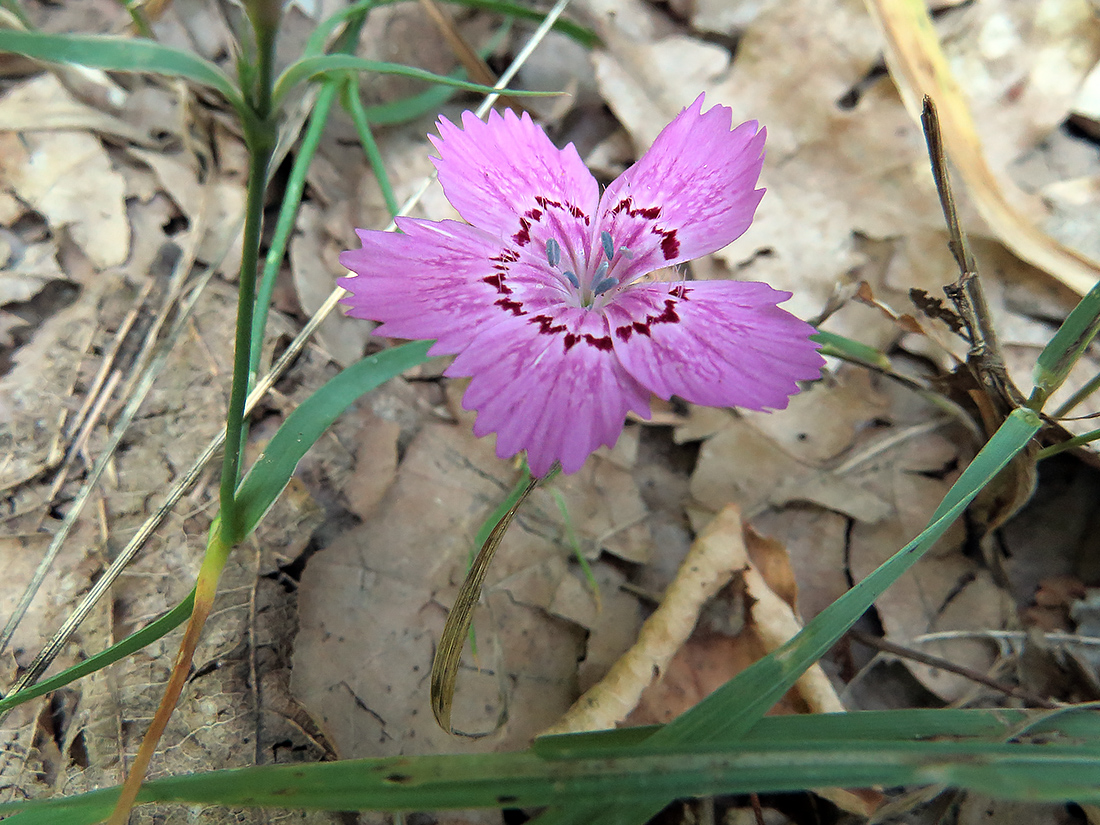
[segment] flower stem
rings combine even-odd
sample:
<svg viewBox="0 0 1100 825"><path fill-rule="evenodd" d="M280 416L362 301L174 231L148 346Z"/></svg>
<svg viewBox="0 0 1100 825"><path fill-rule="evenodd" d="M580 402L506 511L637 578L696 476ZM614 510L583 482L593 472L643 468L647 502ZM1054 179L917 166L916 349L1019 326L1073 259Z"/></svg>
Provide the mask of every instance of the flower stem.
<svg viewBox="0 0 1100 825"><path fill-rule="evenodd" d="M245 91L246 101L255 118L243 121L245 141L249 151L250 161L242 255L238 284L238 308L235 337L233 379L226 423L226 439L220 487L220 542L230 549L242 540L246 532L235 499L240 474L241 456L247 431L244 409L250 382L250 364L263 215L268 173L277 140L277 125L271 111L275 44L278 32L278 5L268 0L255 0L248 7L257 42L257 79L254 88Z"/></svg>
<svg viewBox="0 0 1100 825"><path fill-rule="evenodd" d="M258 288L253 325L249 369L250 383L257 374L274 287L304 193L307 172L318 149L324 128L337 94L345 81L339 76L331 76L323 81L293 164ZM366 17L366 10L349 17L347 24L333 45L333 53L354 54Z"/></svg>
<svg viewBox="0 0 1100 825"><path fill-rule="evenodd" d="M201 633L213 605L219 577L232 547L222 543L219 529L212 529L209 542L197 580L193 609L171 673L159 706L130 770L115 807L105 825L125 825L158 744L165 730L184 687Z"/></svg>
<svg viewBox="0 0 1100 825"><path fill-rule="evenodd" d="M249 384L249 370L258 263L267 175L274 142L270 133L252 141L247 203L240 273L232 387L227 417L225 446L220 489L221 524L220 533L222 542L230 548L244 538L244 527L241 523L235 497L240 470L242 448L247 432L244 410Z"/></svg>
<svg viewBox="0 0 1100 825"><path fill-rule="evenodd" d="M259 285L255 305L255 316L253 320L249 374L254 377L257 373L271 301L278 274L300 206L306 182L306 175L318 148L322 134L341 81L333 78L323 83L317 97L309 122L293 164Z"/></svg>

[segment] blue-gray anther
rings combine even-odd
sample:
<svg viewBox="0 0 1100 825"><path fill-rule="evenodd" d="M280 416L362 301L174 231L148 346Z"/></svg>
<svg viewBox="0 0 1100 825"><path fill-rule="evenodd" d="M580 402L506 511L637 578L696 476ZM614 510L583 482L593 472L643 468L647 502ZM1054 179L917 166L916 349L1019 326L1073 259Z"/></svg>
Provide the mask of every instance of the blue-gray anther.
<svg viewBox="0 0 1100 825"><path fill-rule="evenodd" d="M592 279L593 284L601 283L607 275L609 269L609 265L607 261L603 261L599 265Z"/></svg>
<svg viewBox="0 0 1100 825"><path fill-rule="evenodd" d="M549 264L553 267L557 267L561 259L561 251L559 243L555 239L551 238L547 240L546 247L547 256Z"/></svg>
<svg viewBox="0 0 1100 825"><path fill-rule="evenodd" d="M563 274L565 275L570 282L574 288L579 289L580 285L579 281L577 277L573 272L569 270L565 270Z"/></svg>
<svg viewBox="0 0 1100 825"><path fill-rule="evenodd" d="M613 277L608 277L596 284L593 290L595 296L601 295L616 286L618 283L617 279Z"/></svg>
<svg viewBox="0 0 1100 825"><path fill-rule="evenodd" d="M606 259L610 262L614 256L614 246L611 234L606 230L601 232L601 240Z"/></svg>
<svg viewBox="0 0 1100 825"><path fill-rule="evenodd" d="M623 246L619 248L619 252L628 259L633 259L633 254L627 247Z"/></svg>

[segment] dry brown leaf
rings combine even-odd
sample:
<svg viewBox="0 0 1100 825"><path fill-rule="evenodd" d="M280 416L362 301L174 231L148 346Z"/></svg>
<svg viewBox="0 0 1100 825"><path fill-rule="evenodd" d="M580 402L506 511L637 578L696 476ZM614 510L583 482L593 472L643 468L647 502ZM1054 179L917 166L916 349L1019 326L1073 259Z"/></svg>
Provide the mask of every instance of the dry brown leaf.
<svg viewBox="0 0 1100 825"><path fill-rule="evenodd" d="M885 3L880 0L868 0L868 7L875 13L888 41L887 55L894 77L914 119L918 116L923 96L932 96L939 109L945 149L983 217L1001 240L1018 255L1051 275L1083 296L1100 277L1097 265L1037 229L1034 222L1018 204L1024 199L1010 183L998 177L987 161L965 96L944 53L925 6L921 0ZM1100 32L1094 25L1088 3L1067 0L1060 10L1049 9L1038 21L1051 29L1083 33L1079 49L1036 50L1036 61L1041 65L1022 88L1028 99L1045 106L1057 105L1057 91L1068 88L1072 94L1100 55ZM1019 48L1011 43L1016 33L1002 29L1000 41L988 44L1003 54ZM1056 60L1057 73L1041 62ZM1076 27L1066 18L1067 14L1081 22ZM989 134L1003 133L1003 126Z"/></svg>
<svg viewBox="0 0 1100 825"><path fill-rule="evenodd" d="M13 87L0 99L0 122L6 131L18 132L29 131L61 131L94 132L138 145L151 145L156 143L147 130L134 125L131 121L118 118L102 110L78 101L53 73L47 71ZM162 123L157 129L163 129Z"/></svg>
<svg viewBox="0 0 1100 825"><path fill-rule="evenodd" d="M811 502L871 523L889 515L890 505L872 484L847 471L834 471L838 459L852 450L858 436L885 413L885 398L873 388L865 372L858 370L843 370L834 382L822 381L793 398L790 408L770 414L748 414L728 418L725 428L703 443L690 487L693 499L707 509L715 512L728 502L736 502L754 517L768 507L795 502Z"/></svg>
<svg viewBox="0 0 1100 825"><path fill-rule="evenodd" d="M98 270L122 264L129 253L130 231L124 203L125 184L99 140L86 132L52 131L48 132L24 132L17 141L7 140L0 155L0 178L20 197L46 218L54 234L66 230Z"/></svg>
<svg viewBox="0 0 1100 825"><path fill-rule="evenodd" d="M345 245L330 236L324 224L324 212L313 204L304 202L299 210L295 234L290 243L291 272L296 293L305 313L311 315L324 303L336 285L336 279L346 271L339 263L338 257ZM361 319L350 318L341 313L331 313L317 332L321 345L339 365L347 366L363 356L373 325Z"/></svg>
<svg viewBox="0 0 1100 825"><path fill-rule="evenodd" d="M956 527L875 605L889 640L982 672L986 671L996 662L997 650L989 642L976 638L922 644L914 640L925 634L946 631L1003 630L1013 619L1015 611L1011 600L981 565L957 552L965 533ZM912 538L915 532L890 522L874 525L854 525L850 541L850 563L853 579L859 581ZM907 660L906 665L927 688L949 702L961 701L975 690L974 683L961 676ZM912 496L923 502L926 518L942 497L945 486L929 484L926 493Z"/></svg>
<svg viewBox="0 0 1100 825"><path fill-rule="evenodd" d="M546 612L567 569L570 552L561 542L560 516L535 502L520 512L501 545L489 573L483 608L474 613L478 655L466 652L455 699L455 725L466 730L492 730L501 709L498 696L503 686L510 719L498 734L476 741L456 740L438 728L429 711L427 676L449 603L463 580L474 534L494 506L505 496L514 472L495 458L490 441L476 439L463 427L435 424L425 426L409 445L394 482L371 517L312 558L303 577L300 592L301 629L296 642L293 689L343 757L460 749L478 751L522 747L531 735L562 713L575 693L577 663L583 650L583 630Z"/></svg>

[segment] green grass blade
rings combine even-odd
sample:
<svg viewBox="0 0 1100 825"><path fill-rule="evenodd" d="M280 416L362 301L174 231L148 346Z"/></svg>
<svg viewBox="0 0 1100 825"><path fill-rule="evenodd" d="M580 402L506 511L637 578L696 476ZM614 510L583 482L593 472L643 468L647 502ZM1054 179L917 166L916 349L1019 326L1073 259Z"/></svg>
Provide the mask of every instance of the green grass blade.
<svg viewBox="0 0 1100 825"><path fill-rule="evenodd" d="M62 35L0 29L0 51L16 53L32 58L55 63L70 63L111 71L142 72L186 79L217 90L239 111L244 111L243 100L229 77L216 66L191 53L165 46L149 40L95 35Z"/></svg>
<svg viewBox="0 0 1100 825"><path fill-rule="evenodd" d="M1038 357L1033 372L1033 378L1040 403L1050 396L1064 381L1073 366L1100 329L1100 283L1097 283L1085 296L1070 313Z"/></svg>
<svg viewBox="0 0 1100 825"><path fill-rule="evenodd" d="M321 85L305 131L301 138L287 181L271 241L265 257L262 273L258 284L250 354L250 375L257 376L273 296L278 276L294 227L304 193L308 171L317 150L341 81L333 79Z"/></svg>
<svg viewBox="0 0 1100 825"><path fill-rule="evenodd" d="M500 0L444 0L446 2L471 8L486 10L508 17L540 23L545 19L546 14L528 5ZM602 45L602 41L593 30L566 20L559 19L553 24L552 29L569 37L586 48L592 49ZM397 0L387 0L392 2Z"/></svg>
<svg viewBox="0 0 1100 825"><path fill-rule="evenodd" d="M310 37L303 52L303 58L323 54L325 42L336 28L344 21L353 15L367 12L373 8L401 1L399 0L360 0L360 1L334 14L320 22ZM545 14L527 5L499 0L444 0L458 5L491 11L511 18L541 22L545 19ZM570 21L559 19L551 26L554 30L569 37L586 48L591 49L601 45L601 40L595 32Z"/></svg>
<svg viewBox="0 0 1100 825"><path fill-rule="evenodd" d="M496 91L490 87L430 72L425 70L394 63L368 60L340 53L304 58L288 67L276 82L273 98L275 107L300 82L329 72L342 71L362 71L413 78L454 88L486 94ZM509 94L517 96L549 96L559 93L509 90Z"/></svg>
<svg viewBox="0 0 1100 825"><path fill-rule="evenodd" d="M678 743L735 742L755 725L813 663L823 656L890 585L905 572L938 540L975 497L1026 445L1042 425L1038 415L1030 410L1017 409L1010 415L950 489L921 534L820 613L793 639L750 667L648 739L640 748L661 747ZM568 810L553 810L538 819L540 825L568 823L643 823L663 806L659 804L644 804L608 812L605 806L595 809L573 807Z"/></svg>
<svg viewBox="0 0 1100 825"><path fill-rule="evenodd" d="M870 364L882 369L888 370L893 369L886 355L877 349L837 334L820 330L811 336L811 340L821 345L819 349L820 354L832 356L859 363Z"/></svg>
<svg viewBox="0 0 1100 825"><path fill-rule="evenodd" d="M1042 425L1038 415L1029 410L1017 410L1012 413L957 480L934 513L927 528L917 537L825 609L789 642L732 680L698 705L665 727L658 736L661 740L690 740L697 737L712 741L737 739L756 723L793 685L805 670L827 652L884 591L916 563L962 513L979 491L987 484L1025 447Z"/></svg>
<svg viewBox="0 0 1100 825"><path fill-rule="evenodd" d="M445 86L434 86L423 92L389 102L366 107L365 113L370 123L377 126L402 124L430 114L436 114L456 93L455 89ZM503 24L484 47L478 50L479 56L485 59L502 43L512 28L510 19ZM467 77L465 71L460 68L446 76L464 81Z"/></svg>
<svg viewBox="0 0 1100 825"><path fill-rule="evenodd" d="M659 806L664 799L724 793L797 791L819 786L944 785L975 790L1003 798L1086 802L1100 800L1100 754L1095 741L1099 726L1096 712L1062 715L1067 729L1049 725L1041 734L1044 743L1005 741L1027 716L1010 710L998 725L995 712L980 712L973 727L990 736L961 737L945 726L967 712L947 711L938 724L925 727L943 732L936 739L889 738L898 725L890 717L899 713L841 714L834 717L788 717L785 721L761 722L773 734L723 747L717 745L630 751L607 758L586 756L546 759L530 750L519 753L398 757L303 765L284 765L212 772L153 781L144 786L138 799L143 802L333 810L434 810L485 807L579 804L584 806L609 805L623 812L640 801ZM89 824L108 811L117 788L46 802L16 802L0 806L0 815L22 810L5 821L16 825ZM852 737L845 730L853 723L865 732L877 728L880 736ZM800 737L798 728L818 728Z"/></svg>
<svg viewBox="0 0 1100 825"><path fill-rule="evenodd" d="M194 595L193 590L182 602L160 618L103 651L52 677L0 700L0 716L15 706L62 687L84 676L101 669L129 655L159 639L186 621L192 611Z"/></svg>
<svg viewBox="0 0 1100 825"><path fill-rule="evenodd" d="M885 741L926 741L932 739L1002 741L1018 736L1024 730L1035 740L1078 744L1100 754L1100 715L1092 705L1048 711L1007 709L917 709L764 717L735 743L725 743L730 747L752 747L759 742L775 744L786 743L847 740L864 742ZM660 725L541 737L535 741L532 751L547 759L574 758L611 758L627 755L661 729ZM696 747L696 742L667 746L666 751Z"/></svg>
<svg viewBox="0 0 1100 825"><path fill-rule="evenodd" d="M374 136L367 113L360 96L359 76L350 72L341 88L341 99L342 105L354 124L360 143L385 202L391 219L398 213L400 208L380 149Z"/></svg>
<svg viewBox="0 0 1100 825"><path fill-rule="evenodd" d="M403 372L428 360L427 351L434 341L404 344L367 357L342 370L297 407L287 418L239 485L236 494L244 535L251 533L289 481L300 459L341 413L362 395Z"/></svg>

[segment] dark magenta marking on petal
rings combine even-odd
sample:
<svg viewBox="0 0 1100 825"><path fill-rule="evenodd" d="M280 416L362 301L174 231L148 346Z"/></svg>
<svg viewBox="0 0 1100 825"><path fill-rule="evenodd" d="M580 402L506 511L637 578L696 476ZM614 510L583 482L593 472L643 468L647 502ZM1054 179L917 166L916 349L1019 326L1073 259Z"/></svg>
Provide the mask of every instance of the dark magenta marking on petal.
<svg viewBox="0 0 1100 825"><path fill-rule="evenodd" d="M539 334L556 334L561 332L565 332L566 328L565 324L554 324L554 320L551 316L545 315L539 315L531 318L529 322L539 324Z"/></svg>
<svg viewBox="0 0 1100 825"><path fill-rule="evenodd" d="M624 211L631 218L642 218L646 220L654 221L661 215L661 207L657 206L645 208L634 208L631 196L619 201L611 211L612 216ZM667 260L671 260L679 254L680 246L675 229L665 230L655 225L650 228L652 233L661 236L660 244L663 256Z"/></svg>
<svg viewBox="0 0 1100 825"><path fill-rule="evenodd" d="M632 196L623 199L612 209L611 214L617 214L624 211L632 218L639 217L649 220L655 220L661 215L661 207L656 206L645 208L633 208Z"/></svg>
<svg viewBox="0 0 1100 825"><path fill-rule="evenodd" d="M530 236L529 232L531 224L527 218L521 218L520 221L521 230L514 235L513 234L513 239L518 245L523 246L530 242Z"/></svg>
<svg viewBox="0 0 1100 825"><path fill-rule="evenodd" d="M522 303L507 298L503 298L496 301L495 305L502 307L505 311L510 311L516 316L522 316L526 314L522 307Z"/></svg>
<svg viewBox="0 0 1100 825"><path fill-rule="evenodd" d="M536 222L540 221L542 216L542 212L537 209L531 209L524 213L524 217L528 218Z"/></svg>
<svg viewBox="0 0 1100 825"><path fill-rule="evenodd" d="M503 249L499 255L491 257L490 260L502 263L508 263L517 262L519 259L519 253L513 250L507 249Z"/></svg>
<svg viewBox="0 0 1100 825"><path fill-rule="evenodd" d="M658 231L655 226L654 231L662 235L661 246L662 252L666 260L670 260L674 258L679 254L680 244L677 237L676 230Z"/></svg>
<svg viewBox="0 0 1100 825"><path fill-rule="evenodd" d="M675 309L677 298L671 297L665 300L663 312L656 315L647 315L643 321L635 321L615 329L615 334L624 342L628 342L634 333L647 336L651 336L651 330L654 325L666 323L677 323L681 320ZM686 300L686 295L690 293L682 285L676 288L680 291L679 299Z"/></svg>
<svg viewBox="0 0 1100 825"><path fill-rule="evenodd" d="M592 334L586 333L580 336L572 333L567 333L564 337L563 341L565 351L569 351L574 346L581 341L598 350L603 351L609 351L613 350L613 344L610 336L603 336L598 338Z"/></svg>
<svg viewBox="0 0 1100 825"><path fill-rule="evenodd" d="M493 275L482 278L483 282L487 283L496 288L497 292L502 295L507 295L512 294L512 290L505 284L503 274L499 274L497 275Z"/></svg>
<svg viewBox="0 0 1100 825"><path fill-rule="evenodd" d="M535 197L536 203L544 209L548 210L552 208L567 211L574 219L582 219L587 227L590 222L590 218L585 212L575 205L571 203L563 203L540 195Z"/></svg>

